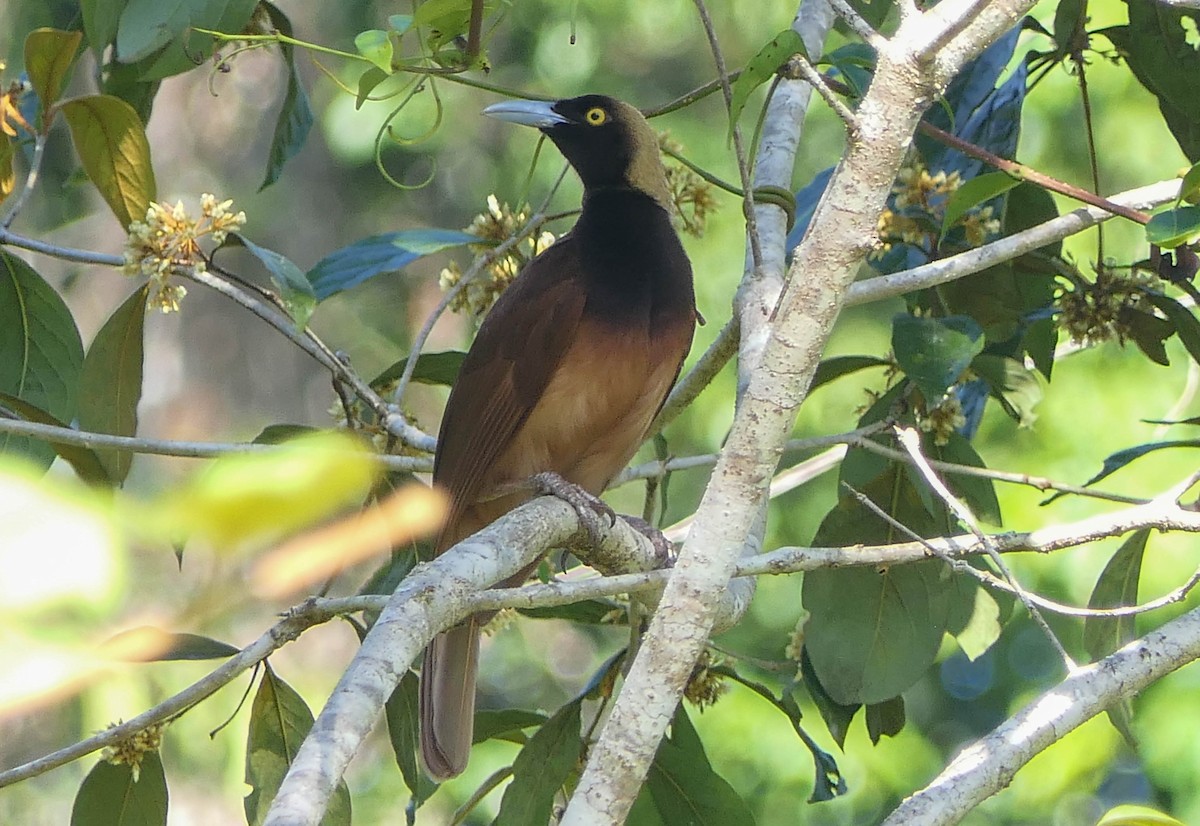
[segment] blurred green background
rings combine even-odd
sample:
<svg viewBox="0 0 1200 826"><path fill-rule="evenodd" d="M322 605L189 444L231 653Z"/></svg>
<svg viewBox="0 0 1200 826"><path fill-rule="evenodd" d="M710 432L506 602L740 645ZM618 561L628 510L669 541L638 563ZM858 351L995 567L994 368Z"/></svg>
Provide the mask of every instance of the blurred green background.
<svg viewBox="0 0 1200 826"><path fill-rule="evenodd" d="M386 149L384 164L400 180L430 184L400 192L374 168L372 140L396 101L369 103L360 110L329 75L352 87L361 69L329 58L298 60L319 120L306 147L271 188L257 192L285 73L273 52L238 54L228 74L206 65L163 84L148 129L161 200L196 205L201 191L232 199L248 216L245 235L307 268L329 252L367 235L411 227L465 227L493 192L502 201L540 203L562 165L549 145L528 179L536 135L477 116L498 95L446 81L437 84L445 120L426 139ZM907 697L909 723L901 735L872 747L859 720L839 753L813 710L805 708L810 732L836 756L851 792L834 802L811 805L812 761L785 721L749 692L733 687L716 706L693 716L713 764L754 807L760 824L871 824L935 775L951 755L1063 676L1046 640L1021 616L990 651L972 665L949 644L941 661ZM193 286L179 315L149 317L141 434L174 439L247 440L273 422L327 425L334 398L326 373L272 330L218 296ZM713 63L692 4L686 0L514 1L489 41L490 83L555 96L603 91L647 108L662 104L714 77ZM1200 670L1190 667L1160 682L1135 701L1136 753L1099 717L1051 748L966 821L975 824L1089 824L1115 803L1149 801L1187 822L1200 823ZM1023 430L991 408L975 445L990 466L1082 483L1112 450L1163 437L1166 429L1140 420L1197 416L1196 371L1173 339L1169 369L1113 344L1062 359L1033 428ZM238 596L238 566L199 550L186 553L180 570L169 547L134 548L107 617L166 616L171 626L245 645L284 608ZM622 632L523 619L486 642L480 698L484 706L553 708L575 693L624 640ZM237 705L245 680L233 684L171 726L163 748L175 825L240 821L246 709L210 738ZM403 355L413 332L440 296L437 278L447 256L432 256L393 276L379 278L321 304L311 325L368 377ZM116 671L71 700L0 721L0 766L12 766L133 715L200 677L208 666L173 662ZM1173 176L1186 164L1150 97L1125 69L1093 56L1088 71L1104 191L1113 192ZM43 183L14 230L66 245L117 254L124 238L117 224L76 171L67 134L59 128L50 142ZM1056 68L1026 101L1019 160L1084 187L1090 178L1077 80ZM703 238L684 238L696 271L699 307L708 319L692 352L697 357L727 318L744 259L740 206L723 193ZM801 613L799 576L764 579L746 621L717 641L732 652L778 662ZM349 626L334 624L313 630L271 658L276 671L318 709L357 645ZM87 341L134 286L117 272L26 256L62 292ZM402 824L406 793L381 730L348 774L358 824ZM1011 564L1026 586L1054 599L1084 604L1116 541ZM0 822L35 825L66 823L74 790L95 757L0 791ZM408 4L285 2L298 37L350 51L355 33L379 26ZM719 96L653 122L681 143L686 156L727 180L737 180ZM739 67L793 18L791 2L711 4L728 64ZM717 450L732 416L733 373L728 369L665 434L676 456ZM798 418L796 436L844 431L882 379L870 370L817 391ZM833 473L774 502L766 547L807 542L835 498ZM0 54L9 80L21 69L21 41L30 28L69 22L73 3L13 0L0 7ZM826 354L886 353L896 301L849 310L838 325ZM999 491L1007 528L1028 529L1106 510L1094 501L1066 498L1044 508L1037 491L1003 485ZM1186 536L1154 536L1143 569L1143 598L1178 586L1195 567L1194 540ZM419 814L418 823L441 824L484 778L514 757L515 746L491 743L479 748L467 774L445 787ZM841 155L841 126L821 103L813 103L795 176L797 188ZM1195 467L1187 451L1154 455L1108 480L1110 489L1148 496ZM135 461L130 490L152 491L198 469L194 461L143 456ZM668 523L691 513L704 488L704 471L673 476ZM1146 257L1138 228L1113 222L1106 231L1106 254L1124 263ZM393 124L401 136L419 136L432 126L436 109L425 92ZM436 327L430 350L461 348L470 340L470 323L450 316ZM420 387L410 410L427 430L435 431L445 391ZM1124 22L1122 2L1089 3L1092 28ZM1066 247L1082 267L1096 257L1095 232L1071 239ZM642 487L631 484L609 496L625 512L641 511ZM1079 621L1053 622L1072 654L1082 657ZM551 210L576 207L580 186L568 178ZM1197 601L1139 618L1139 628L1153 627ZM368 565L344 577L334 590L351 593L370 572ZM500 798L493 793L469 823L488 823ZM250 260L231 255L226 265L258 278ZM1055 5L1042 4L1035 16L1049 24ZM81 627L98 620L82 611L69 618ZM1020 48L1048 46L1033 35ZM91 88L77 71L76 92Z"/></svg>

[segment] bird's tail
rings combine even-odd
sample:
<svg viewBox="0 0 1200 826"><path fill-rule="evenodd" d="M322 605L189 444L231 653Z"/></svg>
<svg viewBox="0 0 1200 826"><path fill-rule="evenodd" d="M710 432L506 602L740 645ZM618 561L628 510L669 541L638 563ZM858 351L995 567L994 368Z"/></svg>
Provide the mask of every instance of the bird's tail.
<svg viewBox="0 0 1200 826"><path fill-rule="evenodd" d="M436 780L441 781L460 774L467 765L473 734L475 691L480 639L480 623L475 617L462 624L437 636L427 648L420 677L420 739L422 760L428 773Z"/></svg>

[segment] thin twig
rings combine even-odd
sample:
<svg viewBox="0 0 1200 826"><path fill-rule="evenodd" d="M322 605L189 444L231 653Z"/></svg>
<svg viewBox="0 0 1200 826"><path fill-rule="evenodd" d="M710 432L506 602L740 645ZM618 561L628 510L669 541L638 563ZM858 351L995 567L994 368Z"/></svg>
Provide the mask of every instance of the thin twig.
<svg viewBox="0 0 1200 826"><path fill-rule="evenodd" d="M928 463L920 448L920 436L914 428L896 427L895 431L899 442L909 454L925 480L956 516L979 540L985 552L1002 574L1062 659L1069 673L1073 672L1077 666L1026 591L1017 581L986 533L983 532L970 509L957 497L953 494Z"/></svg>
<svg viewBox="0 0 1200 826"><path fill-rule="evenodd" d="M850 136L856 135L859 130L857 116L839 98L826 82L825 77L813 67L806 57L798 54L793 56L787 63L786 68L789 74L803 79L813 87L826 103L839 117L843 122Z"/></svg>
<svg viewBox="0 0 1200 826"><path fill-rule="evenodd" d="M850 29L860 36L863 40L877 49L884 43L884 38L845 0L827 0L834 11L847 25Z"/></svg>
<svg viewBox="0 0 1200 826"><path fill-rule="evenodd" d="M24 184L21 190L11 202L3 218L0 222L0 230L7 230L11 225L33 191L38 179L48 136L45 132L38 132L35 138L34 149Z"/></svg>
<svg viewBox="0 0 1200 826"><path fill-rule="evenodd" d="M751 178L740 129L737 123L732 122L732 134L736 160L743 191L749 194L743 199L743 212L751 248L752 259L756 271L761 271L763 258L757 228ZM721 84L727 111L732 119L732 88L729 76L713 23L706 6L704 0L693 0L708 39Z"/></svg>

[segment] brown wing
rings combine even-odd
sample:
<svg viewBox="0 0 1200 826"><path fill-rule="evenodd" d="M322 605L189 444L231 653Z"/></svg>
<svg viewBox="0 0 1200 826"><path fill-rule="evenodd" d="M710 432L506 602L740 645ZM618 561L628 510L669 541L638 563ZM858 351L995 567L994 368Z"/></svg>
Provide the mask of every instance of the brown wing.
<svg viewBox="0 0 1200 826"><path fill-rule="evenodd" d="M540 398L574 340L586 300L575 241L568 235L530 262L487 315L466 357L444 412L434 470L434 481L451 495L450 513L436 548L439 553L458 538L457 524L465 509L485 492L481 489L493 464L509 445Z"/></svg>

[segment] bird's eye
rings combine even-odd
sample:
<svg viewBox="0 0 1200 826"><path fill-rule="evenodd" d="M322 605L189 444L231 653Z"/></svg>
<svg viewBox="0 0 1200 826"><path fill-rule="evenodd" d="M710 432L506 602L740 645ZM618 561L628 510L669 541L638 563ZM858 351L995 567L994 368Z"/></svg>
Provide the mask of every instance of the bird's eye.
<svg viewBox="0 0 1200 826"><path fill-rule="evenodd" d="M595 126L603 125L608 119L608 115L604 109L599 107L594 107L585 112L585 118L588 124Z"/></svg>

